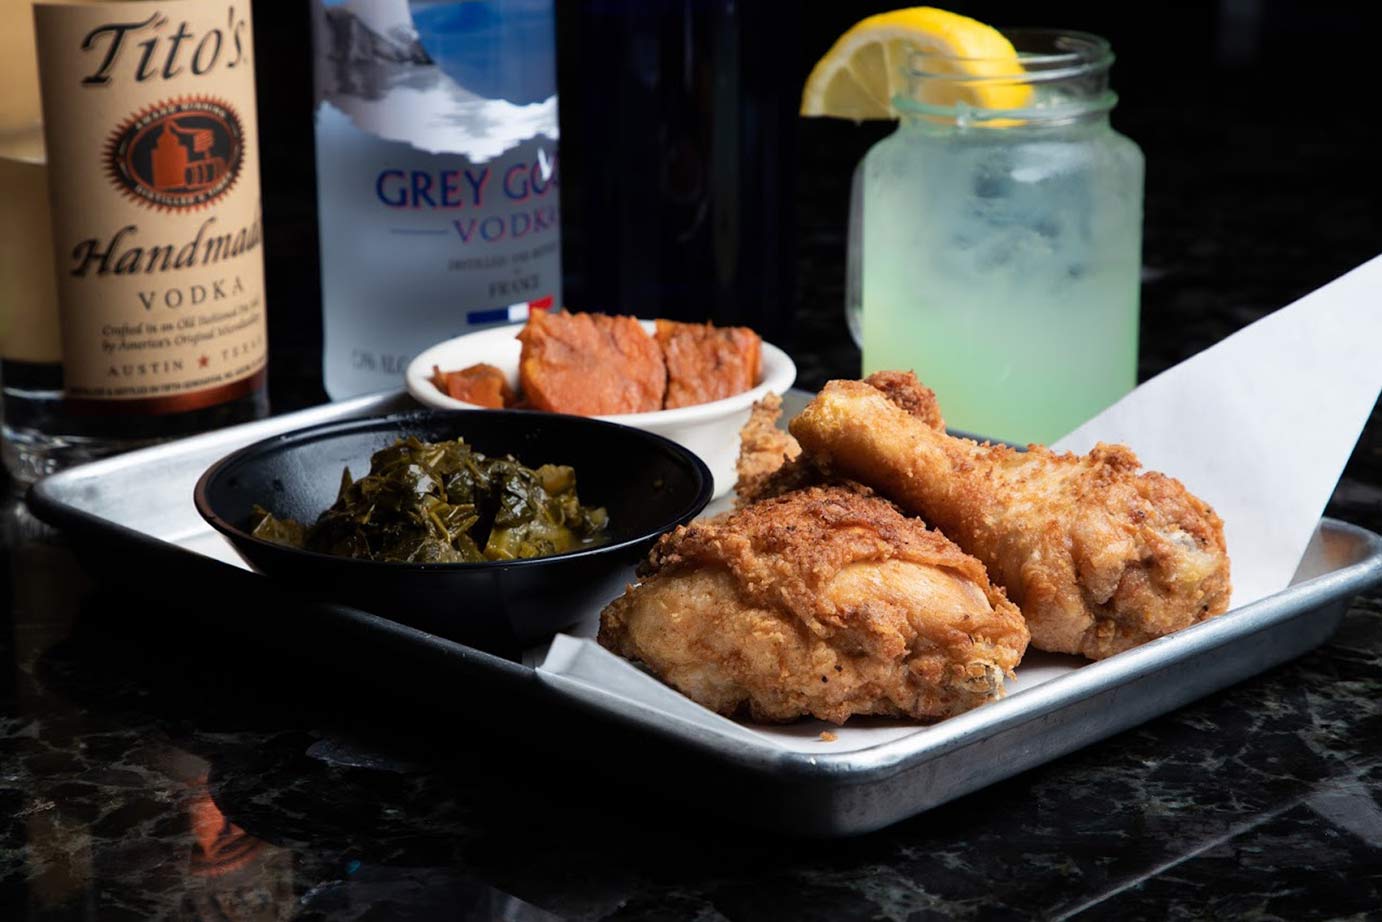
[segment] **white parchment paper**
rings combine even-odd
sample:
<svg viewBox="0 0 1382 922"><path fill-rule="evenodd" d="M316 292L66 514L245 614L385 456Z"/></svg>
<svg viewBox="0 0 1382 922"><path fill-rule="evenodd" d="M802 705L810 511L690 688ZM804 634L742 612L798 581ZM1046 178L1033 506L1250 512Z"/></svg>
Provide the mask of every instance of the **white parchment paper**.
<svg viewBox="0 0 1382 922"><path fill-rule="evenodd" d="M1287 587L1316 529L1317 523L1382 388L1382 257L1378 257L1313 293L1255 323L1149 381L1052 447L1085 453L1099 441L1128 443L1148 469L1169 473L1214 506L1225 522L1234 585L1233 607L1240 607ZM786 726L762 726L728 720L698 705L593 642L599 612L589 612L577 628L529 656L541 679L558 691L626 714L644 722L677 726L690 735L711 735L780 751L843 752L869 748L929 729L912 721L850 720L843 728L810 720ZM1075 671L1084 660L1030 650L1006 688L1010 696ZM836 735L832 741L819 737L825 729Z"/></svg>
<svg viewBox="0 0 1382 922"><path fill-rule="evenodd" d="M1052 446L1083 453L1100 441L1127 443L1148 469L1169 473L1214 507L1224 521L1230 559L1234 607L1245 605L1286 588L1382 388L1382 256L1377 258L1157 376Z"/></svg>

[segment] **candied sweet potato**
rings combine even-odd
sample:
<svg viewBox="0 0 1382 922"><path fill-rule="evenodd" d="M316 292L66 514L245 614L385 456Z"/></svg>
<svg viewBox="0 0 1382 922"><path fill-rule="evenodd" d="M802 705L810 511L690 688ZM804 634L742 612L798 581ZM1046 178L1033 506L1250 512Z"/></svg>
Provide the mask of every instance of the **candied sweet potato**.
<svg viewBox="0 0 1382 922"><path fill-rule="evenodd" d="M520 388L532 409L579 415L606 415L662 410L668 376L660 348L633 317L564 312L534 313L518 336L522 344L520 367Z"/></svg>
<svg viewBox="0 0 1382 922"><path fill-rule="evenodd" d="M705 403L737 394L755 387L761 368L761 339L753 330L743 327L716 328L710 324L683 323L659 319L656 323L656 336L666 363L668 378L665 408L669 409Z"/></svg>
<svg viewBox="0 0 1382 922"><path fill-rule="evenodd" d="M495 366L485 363L479 363L457 371L444 372L434 365L433 383L443 392L455 399L489 408L502 408L514 405L517 397L508 385L503 372Z"/></svg>

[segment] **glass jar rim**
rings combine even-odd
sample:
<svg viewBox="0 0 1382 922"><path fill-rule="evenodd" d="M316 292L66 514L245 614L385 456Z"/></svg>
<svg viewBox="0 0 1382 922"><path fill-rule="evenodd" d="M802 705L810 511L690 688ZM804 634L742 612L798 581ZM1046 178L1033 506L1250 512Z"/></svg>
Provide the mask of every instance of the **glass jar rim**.
<svg viewBox="0 0 1382 922"><path fill-rule="evenodd" d="M1108 112L1116 105L1117 97L1108 87L1108 74L1114 59L1109 41L1091 33L1065 29L1017 28L1000 30L1017 52L1016 69L1012 57L968 58L928 51L912 51L907 60L908 92L894 98L894 105L903 118L919 117L932 121L958 120L979 127L1047 126L1091 119ZM1004 87L1045 88L1040 97L1028 93L1020 106L984 105L984 99L1011 97Z"/></svg>
<svg viewBox="0 0 1382 922"><path fill-rule="evenodd" d="M1004 72L992 69L992 65L1006 65L1011 59L987 57L964 57L923 50L912 51L908 58L909 75L916 77L982 82L989 81L1011 81L1016 77L1022 77L1024 83L1051 82L1110 68L1114 58L1110 43L1098 35L1076 30L1037 28L999 29L1003 36L1011 41L1017 53L1021 70ZM954 69L950 66L957 63L989 66L987 75ZM935 62L943 67L928 66L928 62Z"/></svg>

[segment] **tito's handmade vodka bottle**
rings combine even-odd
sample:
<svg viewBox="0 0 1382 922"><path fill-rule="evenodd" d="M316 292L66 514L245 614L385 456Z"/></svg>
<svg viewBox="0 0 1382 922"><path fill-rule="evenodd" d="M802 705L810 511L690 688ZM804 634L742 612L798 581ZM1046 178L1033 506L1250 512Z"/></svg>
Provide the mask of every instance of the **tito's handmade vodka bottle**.
<svg viewBox="0 0 1382 922"><path fill-rule="evenodd" d="M400 386L405 365L420 348L478 327L521 319L530 311L561 304L553 0L314 0L317 156L324 323L324 380L333 399Z"/></svg>
<svg viewBox="0 0 1382 922"><path fill-rule="evenodd" d="M248 419L266 412L266 337L255 85L250 5L242 0L139 0L119 3L39 1L34 8L45 144L29 143L21 160L38 177L46 164L61 350L45 350L29 362L40 372L61 352L61 406L36 416L27 432L27 476L51 467L44 446L61 455L59 463ZM37 295L14 307L14 322L28 327L49 301Z"/></svg>

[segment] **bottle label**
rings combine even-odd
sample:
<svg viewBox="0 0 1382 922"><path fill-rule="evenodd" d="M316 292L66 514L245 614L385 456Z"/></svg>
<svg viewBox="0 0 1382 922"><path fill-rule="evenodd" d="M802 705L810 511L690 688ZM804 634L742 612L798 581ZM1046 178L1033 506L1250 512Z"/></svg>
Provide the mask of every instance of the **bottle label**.
<svg viewBox="0 0 1382 922"><path fill-rule="evenodd" d="M335 398L400 385L406 364L419 349L480 326L523 319L529 311L561 304L556 91L552 0L485 0L421 3L398 0L316 0L314 38L318 100L316 127L327 391Z"/></svg>
<svg viewBox="0 0 1382 922"><path fill-rule="evenodd" d="M248 0L161 0L150 2L36 4L35 11L44 112L66 397L109 412L155 413L183 412L234 399L262 386L267 350L251 11Z"/></svg>

